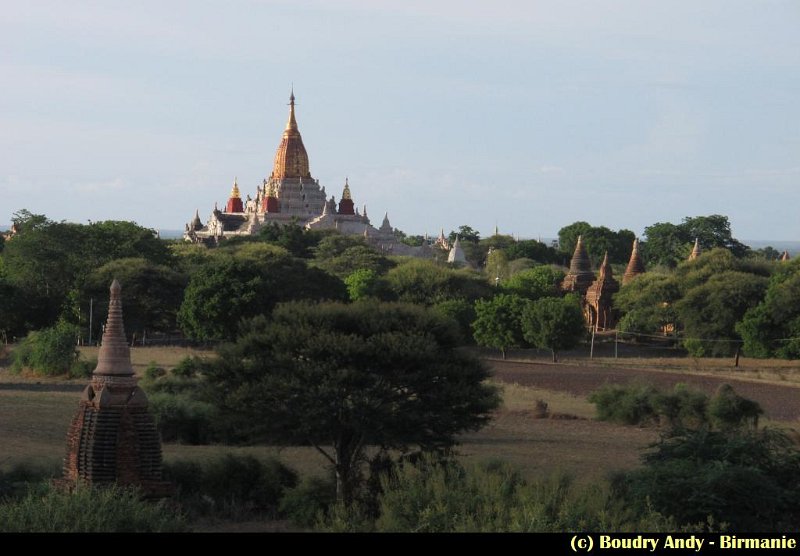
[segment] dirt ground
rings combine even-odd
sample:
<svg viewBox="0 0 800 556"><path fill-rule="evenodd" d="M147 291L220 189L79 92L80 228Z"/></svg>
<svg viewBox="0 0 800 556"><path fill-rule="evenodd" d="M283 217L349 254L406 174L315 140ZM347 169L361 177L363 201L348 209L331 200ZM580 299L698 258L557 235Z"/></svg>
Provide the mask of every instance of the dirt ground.
<svg viewBox="0 0 800 556"><path fill-rule="evenodd" d="M601 366L586 366L567 363L519 362L492 360L488 362L493 369L496 381L544 390L566 392L574 396L584 397L605 384L623 384L634 382L649 384L661 389L671 389L676 383L683 383L711 394L723 383L729 383L739 395L757 401L764 409L766 419L788 423L797 422L800 417L800 385L790 382L784 384L746 379L737 379L727 376L719 377L689 372L676 372L656 371L633 366L616 368Z"/></svg>

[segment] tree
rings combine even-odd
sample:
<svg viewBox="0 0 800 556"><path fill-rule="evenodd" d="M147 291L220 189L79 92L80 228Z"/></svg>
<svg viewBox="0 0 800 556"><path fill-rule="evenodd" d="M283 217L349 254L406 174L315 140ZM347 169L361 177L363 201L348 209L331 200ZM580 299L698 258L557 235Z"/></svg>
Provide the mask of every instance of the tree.
<svg viewBox="0 0 800 556"><path fill-rule="evenodd" d="M344 282L347 287L349 297L351 301L357 301L375 295L377 289L378 275L373 269L363 268L353 272L345 278Z"/></svg>
<svg viewBox="0 0 800 556"><path fill-rule="evenodd" d="M748 310L740 322L736 326L736 330L741 336L744 342L743 349L748 355L756 357L778 357L790 359L800 358L800 259L795 259L786 264L780 264L770 281L764 298L759 305Z"/></svg>
<svg viewBox="0 0 800 556"><path fill-rule="evenodd" d="M586 334L586 327L579 299L572 294L562 298L547 297L531 303L523 313L521 322L524 339L539 348L551 350L553 362L557 362L559 351L575 347Z"/></svg>
<svg viewBox="0 0 800 556"><path fill-rule="evenodd" d="M688 429L662 438L644 458L644 467L630 473L616 485L621 497L636 510L644 511L650 508L676 520L678 526L695 526L707 523L726 524L731 531L785 531L793 529L800 518L800 511L796 502L800 492L800 453L784 433L776 429L717 431L701 428L696 430Z"/></svg>
<svg viewBox="0 0 800 556"><path fill-rule="evenodd" d="M564 256L572 256L576 245L578 236L582 236L583 243L592 261L598 264L603 258L607 252L611 263L626 263L629 259L631 247L636 235L631 231L623 229L616 232L604 226L595 227L582 220L560 229L559 234L559 242L560 250Z"/></svg>
<svg viewBox="0 0 800 556"><path fill-rule="evenodd" d="M480 240L480 233L467 225L463 225L458 228L458 231L451 231L448 237L450 243L452 244L458 236L461 242L473 243L478 243Z"/></svg>
<svg viewBox="0 0 800 556"><path fill-rule="evenodd" d="M482 427L500 401L494 388L484 383L490 373L479 360L458 350L458 335L452 322L428 310L404 304L362 302L349 305L290 303L277 307L269 320L258 316L243 325L235 343L224 345L206 373L211 401L218 406L228 425L245 440L311 445L328 460L336 472L338 501L351 504L358 486L360 468L367 446L405 450L412 446L432 449L451 445L457 433Z"/></svg>
<svg viewBox="0 0 800 556"><path fill-rule="evenodd" d="M576 246L578 237L586 234L592 227L588 222L582 221L577 221L569 225L561 228L558 233L559 245L559 251L564 255L568 257L572 255Z"/></svg>
<svg viewBox="0 0 800 556"><path fill-rule="evenodd" d="M178 313L178 323L189 337L199 340L231 339L235 337L240 320L262 314L269 314L278 302L301 299L328 300L347 300L347 291L342 281L317 268L308 268L303 261L291 258L285 250L262 244L244 244L237 255L224 254L210 258L209 262L191 277Z"/></svg>
<svg viewBox="0 0 800 556"><path fill-rule="evenodd" d="M386 273L385 282L388 293L392 298L400 301L428 305L432 305L444 300L462 298L472 301L492 294L493 288L478 275L468 270L458 270L449 268L428 260L418 259L408 259Z"/></svg>
<svg viewBox="0 0 800 556"><path fill-rule="evenodd" d="M503 248L509 260L512 261L522 258L530 259L544 264L560 262L562 258L555 249L537 240L522 240Z"/></svg>
<svg viewBox="0 0 800 556"><path fill-rule="evenodd" d="M744 256L750 251L748 247L732 237L730 225L728 218L722 215L712 215L708 216L685 217L680 225L668 223L657 223L645 228L646 241L642 247L643 256L649 265L661 264L673 268L679 263L687 258L691 251L694 241L698 240L701 248L707 251L718 247L728 249L737 259Z"/></svg>
<svg viewBox="0 0 800 556"><path fill-rule="evenodd" d="M695 356L723 356L732 355L736 350L740 339L734 327L742 318L747 310L755 306L763 299L768 280L764 277L737 271L726 271L712 276L704 283L690 289L675 306L679 320L683 323L685 337L684 346Z"/></svg>
<svg viewBox="0 0 800 556"><path fill-rule="evenodd" d="M536 300L543 297L554 296L558 294L558 288L565 275L561 270L551 266L539 266L534 268L516 273L502 285L504 291L518 295L532 300Z"/></svg>
<svg viewBox="0 0 800 556"><path fill-rule="evenodd" d="M314 265L338 277L343 278L351 274L357 270L366 269L374 271L378 275L384 274L396 264L379 253L373 248L363 244L358 244L347 248L340 254L323 259L318 258L314 260Z"/></svg>
<svg viewBox="0 0 800 556"><path fill-rule="evenodd" d="M93 311L95 316L99 317L107 313L108 286L114 279L118 279L125 291L125 329L127 333L143 335L148 331L168 332L177 329L177 313L182 302L188 279L185 275L168 266L155 264L143 258L125 258L112 261L93 271L87 278L85 287L82 293L81 309L83 313L82 322L89 322L88 307L90 297L94 299ZM92 335L95 339L100 337L101 318L95 318Z"/></svg>
<svg viewBox="0 0 800 556"><path fill-rule="evenodd" d="M522 333L521 320L528 301L520 296L507 294L499 294L492 298L484 300L478 300L475 304L475 310L476 318L472 325L474 338L478 345L499 349L504 360L506 357L506 349L523 346L525 340Z"/></svg>
<svg viewBox="0 0 800 556"><path fill-rule="evenodd" d="M666 326L674 326L677 322L677 315L673 304L681 297L678 281L672 276L652 272L648 272L622 287L618 293L614 294L613 301L614 307L621 311L623 315L618 324L618 328L623 331L649 335L654 335L662 333Z"/></svg>

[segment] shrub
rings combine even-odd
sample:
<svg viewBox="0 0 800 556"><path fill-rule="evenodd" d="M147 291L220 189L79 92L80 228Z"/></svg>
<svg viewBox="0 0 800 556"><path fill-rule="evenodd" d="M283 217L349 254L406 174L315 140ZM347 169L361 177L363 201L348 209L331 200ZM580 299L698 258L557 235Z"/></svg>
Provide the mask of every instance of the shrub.
<svg viewBox="0 0 800 556"><path fill-rule="evenodd" d="M650 386L637 385L635 386L605 385L589 395L588 400L596 405L598 414L598 420L609 421L630 425L642 425L653 424L658 421L658 415L654 406L658 391Z"/></svg>
<svg viewBox="0 0 800 556"><path fill-rule="evenodd" d="M87 360L79 358L74 361L70 367L68 374L68 378L88 378L92 376L93 371L97 366L97 358L94 358Z"/></svg>
<svg viewBox="0 0 800 556"><path fill-rule="evenodd" d="M150 408L163 441L193 444L205 444L213 440L215 429L214 424L217 412L213 405L196 399L186 393L174 394L167 392L157 392L149 396Z"/></svg>
<svg viewBox="0 0 800 556"><path fill-rule="evenodd" d="M800 519L800 511L796 502L800 489L800 454L784 433L772 430L745 430L722 432L701 429L688 430L661 440L644 458L644 468L628 474L616 484L621 497L628 501L632 509L640 510L651 504L660 513L673 517L678 525L703 523L727 525L733 531L785 531L793 529Z"/></svg>
<svg viewBox="0 0 800 556"><path fill-rule="evenodd" d="M144 378L148 380L153 381L157 380L157 379L166 375L166 370L158 365L156 361L151 361L146 368L144 372Z"/></svg>
<svg viewBox="0 0 800 556"><path fill-rule="evenodd" d="M198 375L202 371L203 361L200 357L190 357L192 356L183 358L170 372L174 376L184 378L192 378Z"/></svg>
<svg viewBox="0 0 800 556"><path fill-rule="evenodd" d="M757 402L742 397L736 394L732 387L728 384L722 384L708 403L708 413L711 423L720 430L727 431L744 427L756 428L761 414L763 414L763 410Z"/></svg>
<svg viewBox="0 0 800 556"><path fill-rule="evenodd" d="M380 517L372 522L358 506L347 510L335 505L319 528L331 531L373 530L383 532L553 532L595 530L636 531L668 531L674 529L674 523L650 510L633 512L628 509L623 501L615 499L610 488L600 485L577 488L568 476L562 475L533 483L526 482L517 471L498 460L466 468L451 460L441 460L425 456L414 464L408 463L398 466L394 472L383 477L384 493L379 497Z"/></svg>
<svg viewBox="0 0 800 556"><path fill-rule="evenodd" d="M60 474L61 470L59 464L47 465L37 462L26 461L24 462L16 463L6 468L0 470L0 500L11 498L17 498L25 495L33 483L38 483L54 477Z"/></svg>
<svg viewBox="0 0 800 556"><path fill-rule="evenodd" d="M317 522L324 519L325 515L335 502L336 494L336 488L335 481L331 478L312 476L304 478L296 487L287 490L280 502L279 510L280 515L290 520L295 524L302 527L311 527Z"/></svg>
<svg viewBox="0 0 800 556"><path fill-rule="evenodd" d="M115 487L92 488L84 487L73 493L61 492L48 487L43 494L31 492L20 499L0 503L0 532L157 532L186 530L186 525L181 515L177 514L164 502L155 503L143 501L137 491Z"/></svg>
<svg viewBox="0 0 800 556"><path fill-rule="evenodd" d="M261 461L252 456L227 455L201 464L195 462L179 461L164 465L165 478L176 483L178 490L178 500L193 513L221 515L231 517L242 517L253 513L266 514L270 517L276 517L281 498L288 489L295 487L297 480L296 473L273 458Z"/></svg>
<svg viewBox="0 0 800 556"><path fill-rule="evenodd" d="M78 357L76 346L79 333L78 328L63 321L52 327L29 333L28 335L13 352L14 361L12 365L12 371L19 372L24 368L28 368L39 374L50 376L67 374Z"/></svg>

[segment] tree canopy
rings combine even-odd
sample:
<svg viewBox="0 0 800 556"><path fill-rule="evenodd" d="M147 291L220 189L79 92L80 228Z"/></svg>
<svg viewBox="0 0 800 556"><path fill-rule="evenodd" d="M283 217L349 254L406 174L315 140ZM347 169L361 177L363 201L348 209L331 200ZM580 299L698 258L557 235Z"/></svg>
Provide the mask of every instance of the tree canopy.
<svg viewBox="0 0 800 556"><path fill-rule="evenodd" d="M336 470L338 499L350 503L358 483L358 471L367 445L404 450L411 446L434 448L452 445L456 433L481 427L499 402L495 390L484 382L490 373L476 358L456 349L459 343L454 323L432 311L404 304L364 302L347 305L335 303L290 303L277 306L270 319L260 316L244 323L235 342L219 347L219 356L207 370L209 399L220 408L220 414L243 440L312 444Z"/></svg>
<svg viewBox="0 0 800 556"><path fill-rule="evenodd" d="M586 327L579 299L571 294L563 298L549 297L542 298L527 305L521 317L522 332L525 340L536 347L551 350L553 362L557 362L559 351L575 347L586 334Z"/></svg>

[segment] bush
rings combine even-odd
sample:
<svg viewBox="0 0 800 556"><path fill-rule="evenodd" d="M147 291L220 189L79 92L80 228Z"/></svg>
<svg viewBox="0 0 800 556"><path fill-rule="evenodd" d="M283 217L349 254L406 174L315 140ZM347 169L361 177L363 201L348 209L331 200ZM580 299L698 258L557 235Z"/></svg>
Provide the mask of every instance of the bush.
<svg viewBox="0 0 800 556"><path fill-rule="evenodd" d="M0 503L0 532L158 532L186 530L186 525L181 515L177 514L164 502L155 503L143 501L137 491L115 487L92 488L84 487L73 493L61 492L48 487L43 494L31 492L20 499Z"/></svg>
<svg viewBox="0 0 800 556"><path fill-rule="evenodd" d="M144 372L144 377L146 380L153 381L157 380L157 379L166 375L166 370L158 365L156 361L151 361L146 368Z"/></svg>
<svg viewBox="0 0 800 556"><path fill-rule="evenodd" d="M655 401L659 392L651 386L636 385L638 386L606 385L589 395L588 400L596 405L599 420L608 421L629 425L643 425L654 424L658 422L658 414L655 408Z"/></svg>
<svg viewBox="0 0 800 556"><path fill-rule="evenodd" d="M728 431L745 427L757 428L759 417L763 414L763 410L757 402L742 397L736 394L732 387L728 384L722 384L708 403L708 415L711 422L718 430Z"/></svg>
<svg viewBox="0 0 800 556"><path fill-rule="evenodd" d="M23 368L28 368L39 374L52 376L68 374L72 366L78 359L78 352L76 348L79 332L76 326L64 322L60 322L55 326L32 332L25 338L13 352L14 361L12 365L12 372L21 372Z"/></svg>
<svg viewBox="0 0 800 556"><path fill-rule="evenodd" d="M91 377L94 370L97 366L97 358L93 358L89 360L81 359L79 358L72 363L67 376L72 379L79 378L87 378Z"/></svg>
<svg viewBox="0 0 800 556"><path fill-rule="evenodd" d="M800 492L800 454L784 433L771 430L720 432L701 429L693 431L689 430L661 440L644 459L644 468L628 474L616 484L621 497L627 500L633 510L641 510L650 504L660 513L673 517L678 525L705 523L710 530L715 523L735 531L792 531L800 519L800 509L796 503Z"/></svg>
<svg viewBox="0 0 800 556"><path fill-rule="evenodd" d="M549 480L527 483L518 472L502 462L495 461L466 468L451 460L440 460L425 456L415 464L405 463L383 478L384 493L379 497L380 517L372 523L358 506L346 511L335 505L320 526L324 530L339 531L372 530L383 532L551 532L595 530L634 531L668 531L674 529L674 523L651 511L633 512L627 509L624 502L613 498L611 489L600 485L577 488L569 477L562 475Z"/></svg>
<svg viewBox="0 0 800 556"><path fill-rule="evenodd" d="M166 479L175 482L178 489L178 499L190 512L205 515L211 514L240 518L255 513L264 514L272 518L276 517L281 499L287 490L296 486L297 474L274 458L261 461L252 456L229 455L200 464L195 462L179 461L164 465L164 474Z"/></svg>
<svg viewBox="0 0 800 556"><path fill-rule="evenodd" d="M193 444L207 444L214 439L215 428L214 424L217 416L216 408L212 404L198 400L185 393L175 394L167 392L157 392L149 396L150 408L163 441Z"/></svg>
<svg viewBox="0 0 800 556"><path fill-rule="evenodd" d="M170 372L174 376L184 378L193 378L201 372L203 367L203 360L198 357L190 357L192 356L183 358Z"/></svg>
<svg viewBox="0 0 800 556"><path fill-rule="evenodd" d="M0 500L12 498L18 498L25 495L33 483L39 483L48 479L55 477L61 473L60 465L56 464L52 465L43 465L42 463L26 461L24 462L16 463L6 468L0 470Z"/></svg>
<svg viewBox="0 0 800 556"><path fill-rule="evenodd" d="M280 502L279 510L280 515L290 520L298 526L311 528L316 522L324 519L325 515L335 502L336 494L336 484L332 478L324 478L313 476L304 478L298 485L286 491Z"/></svg>

